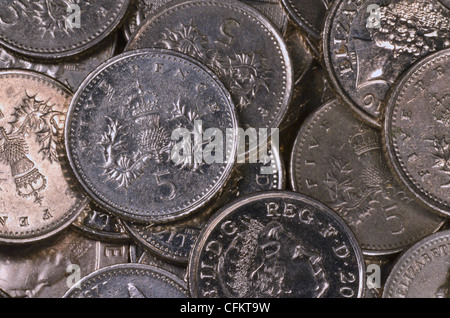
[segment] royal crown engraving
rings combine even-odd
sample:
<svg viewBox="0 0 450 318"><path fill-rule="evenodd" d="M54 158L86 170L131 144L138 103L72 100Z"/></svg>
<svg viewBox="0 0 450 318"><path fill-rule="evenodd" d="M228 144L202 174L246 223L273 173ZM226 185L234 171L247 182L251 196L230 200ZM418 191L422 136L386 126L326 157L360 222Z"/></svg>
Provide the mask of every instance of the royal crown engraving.
<svg viewBox="0 0 450 318"><path fill-rule="evenodd" d="M364 166L363 170L356 180L353 176L353 169L349 161L345 161L342 157L337 156L333 156L330 169L328 171L324 182L329 192L330 198L329 205L344 218L349 225L356 226L360 224L376 210L375 205L379 203L382 198L390 200L395 196L407 200L403 193L392 188L391 179L388 168L382 158L378 134L373 130L362 127L362 125L357 125L357 132L349 138L349 145Z"/></svg>
<svg viewBox="0 0 450 318"><path fill-rule="evenodd" d="M151 91L145 91L138 79L132 86L132 90L129 95L126 108L122 109L120 116L106 116L106 128L101 135L97 145L101 149L104 159L103 169L107 180L111 180L117 183L119 188L127 189L145 173L145 168L154 164L162 164L171 162L171 153L174 143L171 139L171 135L167 127L171 121L177 121L181 125L180 120L194 127L194 120L201 118L195 111L187 109L186 105L183 105L180 98L173 104L172 117L162 122L162 112L171 111L161 109L159 103L159 97ZM188 157L187 161L179 162L174 165L182 169L189 169L196 171L202 166L202 162L194 163Z"/></svg>

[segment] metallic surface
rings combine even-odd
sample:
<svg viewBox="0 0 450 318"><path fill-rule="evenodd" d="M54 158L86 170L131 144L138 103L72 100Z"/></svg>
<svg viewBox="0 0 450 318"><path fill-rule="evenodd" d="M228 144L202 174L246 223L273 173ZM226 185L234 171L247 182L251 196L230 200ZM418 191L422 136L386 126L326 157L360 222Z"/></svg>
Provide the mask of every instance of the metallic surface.
<svg viewBox="0 0 450 318"><path fill-rule="evenodd" d="M205 228L195 246L189 264L189 284L192 297L230 297L234 298L255 297L325 297L362 297L364 293L364 262L359 245L347 225L331 210L319 202L297 193L288 192L270 191L242 198L223 208L216 213Z"/></svg>
<svg viewBox="0 0 450 318"><path fill-rule="evenodd" d="M59 298L80 278L106 266L128 262L128 245L119 245L111 243L104 243L88 239L72 231L66 231L60 235L53 237L38 244L26 245L19 248L12 246L0 246L0 288L9 293L13 298Z"/></svg>
<svg viewBox="0 0 450 318"><path fill-rule="evenodd" d="M397 85L393 91L387 107L383 133L385 144L385 151L388 157L391 168L410 194L421 204L444 216L450 216L450 110L448 101L450 90L448 85L450 78L448 71L450 67L450 49L447 49L424 59L413 66Z"/></svg>
<svg viewBox="0 0 450 318"><path fill-rule="evenodd" d="M187 1L173 1L169 5L162 7L136 31L126 48L128 50L150 47L157 47L178 51L195 58L214 71L230 92L236 106L241 127L273 128L278 127L285 117L293 89L293 74L291 60L284 41L280 33L260 12L241 2L230 0L209 0L205 1L189 0Z"/></svg>
<svg viewBox="0 0 450 318"><path fill-rule="evenodd" d="M346 107L335 99L322 106L308 118L300 130L292 152L290 173L292 185L294 190L319 200L330 207L343 218L350 227L367 255L379 255L396 253L408 247L422 238L435 232L442 226L444 220L418 205L405 193L390 171L382 153L381 137L378 131L358 121Z"/></svg>
<svg viewBox="0 0 450 318"><path fill-rule="evenodd" d="M97 50L79 58L74 58L70 61L58 63L41 63L28 60L1 47L0 48L0 68L6 69L13 68L31 70L45 74L61 82L67 86L73 91L77 89L87 75L102 63L113 56L116 48L117 36L113 36L105 42L101 49Z"/></svg>
<svg viewBox="0 0 450 318"><path fill-rule="evenodd" d="M72 224L73 228L88 237L106 242L117 242L125 243L131 240L120 219L96 205L95 203L89 203L76 220Z"/></svg>
<svg viewBox="0 0 450 318"><path fill-rule="evenodd" d="M396 263L390 275L387 280L383 295L383 298L450 298L450 231L446 231L437 233L422 240L406 251Z"/></svg>
<svg viewBox="0 0 450 318"><path fill-rule="evenodd" d="M64 122L72 94L64 85L44 75L25 70L8 70L0 72L0 236L0 243L26 243L46 238L66 228L86 206L88 199L76 188L65 158L63 147Z"/></svg>
<svg viewBox="0 0 450 318"><path fill-rule="evenodd" d="M135 224L126 222L124 223L131 236L140 244L153 253L167 261L177 264L187 265L190 253L201 231L211 216L216 210L242 196L248 194L270 190L280 190L285 189L285 171L283 161L278 152L269 150L270 158L267 162L249 163L249 158L246 158L246 163L237 163L234 168L230 181L221 190L220 196L215 199L213 203L203 209L191 217L177 222L160 225L150 224ZM263 167L270 168L272 173L268 174L264 174L260 171Z"/></svg>
<svg viewBox="0 0 450 318"><path fill-rule="evenodd" d="M228 93L214 75L191 58L173 51L154 49L129 52L114 58L101 66L86 79L72 100L66 126L66 146L70 163L79 181L95 202L125 220L139 222L169 222L195 212L215 196L231 175L237 147L237 122L233 104ZM190 139L193 134L217 127L224 135L227 128L233 131L226 140L221 160L228 162L207 164L199 161L198 152L203 153L203 143L190 141L189 145L192 155L182 160L172 160L171 151L176 146L171 137L173 130L183 128ZM197 125L198 121L202 121L202 128Z"/></svg>
<svg viewBox="0 0 450 318"><path fill-rule="evenodd" d="M325 26L323 42L324 61L331 80L331 84L341 99L366 123L376 128L380 128L387 96L391 88L396 81L410 66L421 58L434 52L450 46L449 38L450 32L450 10L436 0L367 0L363 1L343 0L336 0L331 8ZM379 5L379 24L372 24L370 5Z"/></svg>
<svg viewBox="0 0 450 318"><path fill-rule="evenodd" d="M83 278L79 283L79 288L71 288L64 296L64 298L184 298L188 297L186 283L176 276L166 271L148 265L138 264L122 264L108 267L97 271Z"/></svg>
<svg viewBox="0 0 450 318"><path fill-rule="evenodd" d="M32 0L14 1L0 0L0 43L12 51L31 57L41 59L56 59L65 58L82 53L96 45L109 36L120 24L126 13L130 0L92 0L88 1L76 0ZM71 18L74 10L70 7L76 5L80 10L80 23L79 27L70 24L77 21ZM33 36L29 36L30 30L35 30Z"/></svg>

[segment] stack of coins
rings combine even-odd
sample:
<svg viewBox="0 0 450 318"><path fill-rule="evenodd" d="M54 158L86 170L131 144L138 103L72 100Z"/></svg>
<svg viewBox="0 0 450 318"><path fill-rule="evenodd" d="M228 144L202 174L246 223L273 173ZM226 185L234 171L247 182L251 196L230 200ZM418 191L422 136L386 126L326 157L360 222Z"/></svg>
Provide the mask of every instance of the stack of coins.
<svg viewBox="0 0 450 318"><path fill-rule="evenodd" d="M297 298L450 297L450 232L446 225L450 212L450 4L448 0L129 0L26 0L0 3L0 297L71 298Z"/></svg>

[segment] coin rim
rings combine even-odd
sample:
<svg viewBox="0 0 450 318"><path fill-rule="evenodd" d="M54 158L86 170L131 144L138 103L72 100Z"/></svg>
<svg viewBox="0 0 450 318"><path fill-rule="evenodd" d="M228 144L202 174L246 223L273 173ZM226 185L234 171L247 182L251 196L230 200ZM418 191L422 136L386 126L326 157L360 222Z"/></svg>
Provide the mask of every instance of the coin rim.
<svg viewBox="0 0 450 318"><path fill-rule="evenodd" d="M237 131L238 123L234 104L228 92L223 85L212 72L193 58L177 52L164 49L140 49L126 52L106 61L89 74L80 86L74 96L70 105L66 120L65 133L65 143L67 156L71 167L77 180L86 193L88 193L95 203L106 210L127 221L141 223L153 222L158 223L166 223L181 219L195 212L213 199L220 189L229 179L236 160L237 146ZM80 98L89 84L102 72L118 62L130 58L145 55L162 55L175 57L188 62L208 76L216 83L218 92L220 91L229 108L229 114L233 127L233 146L226 166L220 178L203 197L186 208L177 208L178 211L168 214L163 214L137 215L133 212L129 212L127 208L121 209L115 207L102 199L89 187L84 179L80 175L74 156L72 152L76 153L72 146L75 142L72 137L72 126L71 124L74 119L74 113ZM141 214L149 211L139 211Z"/></svg>
<svg viewBox="0 0 450 318"><path fill-rule="evenodd" d="M57 227L52 230L48 231L43 234L29 234L23 238L10 238L12 237L5 238L0 233L0 243L7 245L15 245L38 242L55 235L61 232L70 226L73 221L75 220L88 204L89 199L85 194L80 191L78 191L81 198L70 210L66 212L62 218L64 221L60 223ZM49 86L50 85L70 97L74 96L73 95L72 91L65 85L57 80L43 74L31 70L15 69L0 69L0 77L5 75L8 76L23 76L30 77L39 82L42 82ZM60 165L63 172L65 171L64 165L68 165L67 156L63 158L64 162ZM72 180L66 181L69 187ZM41 233L42 226L38 232ZM35 229L32 233L36 233Z"/></svg>
<svg viewBox="0 0 450 318"><path fill-rule="evenodd" d="M241 10L245 14L251 16L260 25L265 32L270 32L270 35L274 37L274 40L279 47L279 57L282 65L283 63L285 68L282 75L285 77L285 83L280 90L280 96L276 99L275 103L278 110L274 114L273 119L269 121L271 124L263 128L280 128L287 118L294 91L294 77L292 60L286 42L281 33L273 24L272 22L256 9L249 5L243 2L235 0L173 0L154 11L133 33L124 50L125 52L133 50L132 47L135 46L142 34L146 34L146 29L150 26L157 20L162 19L162 16L166 14L174 8L182 6L197 6L198 3L202 6L212 5L223 6L229 6L235 9ZM203 65L202 61L196 59L192 57L190 58Z"/></svg>
<svg viewBox="0 0 450 318"><path fill-rule="evenodd" d="M236 209L253 202L263 199L273 198L282 199L290 199L297 200L315 207L322 212L325 213L333 219L340 225L344 233L352 245L352 249L355 254L359 271L359 282L357 298L361 298L365 295L366 277L365 263L362 251L359 244L349 226L331 209L322 203L312 198L305 195L290 191L266 191L244 196L226 205L217 211L210 219L201 232L199 237L191 252L188 268L188 285L190 294L194 297L200 297L198 293L197 275L200 258L200 254L209 236L219 223Z"/></svg>
<svg viewBox="0 0 450 318"><path fill-rule="evenodd" d="M62 298L73 298L69 296L71 296L75 290L81 289L83 284L99 275L101 275L111 271L120 270L130 270L145 271L155 273L164 276L178 285L183 289L184 289L186 297L189 297L189 291L187 287L187 283L175 275L166 270L150 265L143 264L137 263L125 263L123 264L119 264L113 265L99 269L95 271L84 277L73 286L64 294Z"/></svg>
<svg viewBox="0 0 450 318"><path fill-rule="evenodd" d="M428 197L413 184L407 174L399 163L397 158L392 140L391 141L392 136L391 132L392 128L392 118L393 112L397 106L397 100L405 85L414 78L417 73L422 71L425 72L429 63L433 64L433 61L437 59L448 59L450 63L450 48L448 48L434 53L418 61L410 68L402 76L391 91L387 104L385 108L383 125L381 130L382 134L382 146L383 152L387 160L388 165L397 181L401 184L406 193L420 205L439 216L447 218L450 217L450 207L441 206L441 204L435 200Z"/></svg>
<svg viewBox="0 0 450 318"><path fill-rule="evenodd" d="M98 45L122 25L128 13L128 7L133 0L114 0L117 1L123 1L123 6L113 18L113 20L109 27L108 27L91 41L85 39L81 41L82 45L74 45L77 47L70 49L53 51L50 49L42 49L41 51L37 50L25 49L21 47L10 43L12 41L6 41L0 35L0 44L9 50L24 56L38 60L57 60L72 57L81 54Z"/></svg>
<svg viewBox="0 0 450 318"><path fill-rule="evenodd" d="M331 87L337 96L353 113L357 118L369 126L380 131L382 127L383 113L378 120L360 108L350 97L342 86L334 70L334 64L331 58L330 50L331 48L329 44L331 31L333 27L333 23L336 17L337 12L345 0L334 0L330 8L326 19L322 36L322 43L321 47L322 51L322 59L325 66L326 74L331 84ZM382 109L386 108L386 102L380 100Z"/></svg>

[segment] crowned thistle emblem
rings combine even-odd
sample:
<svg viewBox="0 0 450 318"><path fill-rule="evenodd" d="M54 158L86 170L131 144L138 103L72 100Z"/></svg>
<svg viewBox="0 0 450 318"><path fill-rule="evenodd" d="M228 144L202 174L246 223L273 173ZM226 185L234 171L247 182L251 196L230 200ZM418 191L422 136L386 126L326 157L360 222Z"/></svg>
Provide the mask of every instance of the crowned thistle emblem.
<svg viewBox="0 0 450 318"><path fill-rule="evenodd" d="M0 164L6 164L10 166L11 174L14 179L17 193L20 197L27 198L34 197L35 203L41 204L43 199L40 193L47 187L47 180L44 175L40 172L35 163L28 155L28 146L26 137L33 134L36 142L40 145L39 152L42 156L42 159L50 161L51 163L58 162L57 145L59 138L61 138L62 130L65 117L63 113L53 110L53 106L47 102L41 101L34 95L27 94L13 114L14 120L10 123L14 129L8 134L5 128L0 127Z"/></svg>

